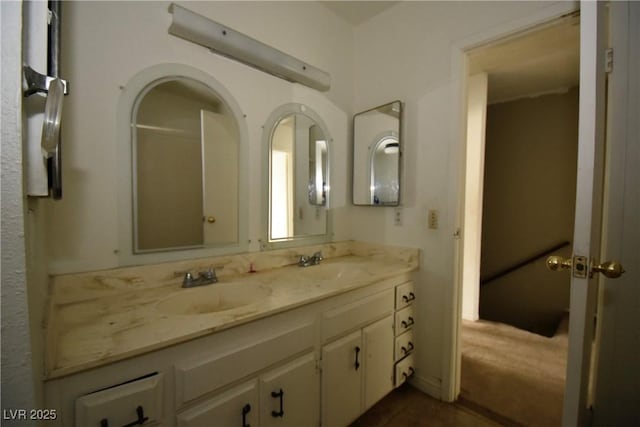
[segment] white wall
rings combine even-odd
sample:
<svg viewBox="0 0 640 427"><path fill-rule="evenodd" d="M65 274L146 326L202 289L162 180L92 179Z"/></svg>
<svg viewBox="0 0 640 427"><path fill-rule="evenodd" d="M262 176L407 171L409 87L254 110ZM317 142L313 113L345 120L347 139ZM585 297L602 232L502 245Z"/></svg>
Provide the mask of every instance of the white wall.
<svg viewBox="0 0 640 427"><path fill-rule="evenodd" d="M402 184L403 226L393 226L393 209L357 207L353 209L353 239L418 247L422 249L422 267L417 279L419 317L416 332L418 336L416 384L434 395L452 399L453 356L451 352L452 313L456 292L454 288L454 254L458 191L459 145L461 138L461 106L464 98L461 92L459 58L454 55L461 45L480 37L487 38L528 25L542 16L555 16L558 11L548 12L551 8L572 8L572 3L522 2L402 2L356 28L354 38L355 67L354 106L356 112L397 99L405 102L403 179ZM427 229L427 209L437 209L440 215L440 228L435 230Z"/></svg>
<svg viewBox="0 0 640 427"><path fill-rule="evenodd" d="M261 193L265 188L262 164L262 126L270 113L278 106L291 102L306 103L325 120L333 137L332 158L332 201L334 210L345 210L347 195L338 188L347 180L346 158L347 148L347 126L350 110L352 83L352 28L326 8L314 2L285 3L279 2L187 2L180 4L331 73L331 90L325 94L287 82L211 52L207 49L168 34L171 16L168 12L169 2L70 2L63 4L63 68L72 88L65 105L63 134L64 148L64 200L50 204L48 218L50 261L50 272L55 273L111 268L118 265L118 211L117 174L120 167L117 163L117 136L116 121L120 87L141 70L159 63L183 63L207 72L232 94L246 117L250 157L248 162L249 192L241 196L249 200L249 228L250 250L258 250L262 231ZM345 215L338 212L335 217L335 239L348 239Z"/></svg>
<svg viewBox="0 0 640 427"><path fill-rule="evenodd" d="M464 206L465 215L463 228L464 232L463 241L462 318L475 321L479 319L481 242L482 218L483 184L485 149L485 134L488 88L488 77L486 73L481 73L469 77L467 96L467 126L466 149L466 168Z"/></svg>
<svg viewBox="0 0 640 427"><path fill-rule="evenodd" d="M2 51L1 55L2 73L2 138L2 175L1 188L2 242L1 281L2 367L2 409L26 409L39 407L38 401L41 388L38 384L40 370L32 365L32 346L27 289L27 246L24 237L29 225L25 223L25 205L23 181L22 118L22 41L22 4L18 2L0 2L0 8ZM27 421L14 422L3 419L3 425L36 425ZM37 341L40 335L36 333L34 337L36 350L41 350Z"/></svg>

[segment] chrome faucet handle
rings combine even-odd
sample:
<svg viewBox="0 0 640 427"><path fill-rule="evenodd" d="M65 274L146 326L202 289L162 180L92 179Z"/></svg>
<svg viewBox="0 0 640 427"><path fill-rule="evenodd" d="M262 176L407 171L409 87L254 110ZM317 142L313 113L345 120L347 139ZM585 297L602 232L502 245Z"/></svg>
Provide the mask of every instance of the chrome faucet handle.
<svg viewBox="0 0 640 427"><path fill-rule="evenodd" d="M304 266L308 265L309 261L309 257L305 255L300 255L299 258L298 265L300 266Z"/></svg>
<svg viewBox="0 0 640 427"><path fill-rule="evenodd" d="M323 252L319 251L315 253L314 253L311 258L311 262L315 265L319 264L324 258L323 259L322 253Z"/></svg>
<svg viewBox="0 0 640 427"><path fill-rule="evenodd" d="M190 272L186 272L184 275L183 281L182 284L183 287L189 287L193 286L195 282L195 278L193 276Z"/></svg>
<svg viewBox="0 0 640 427"><path fill-rule="evenodd" d="M216 273L216 268L214 267L209 267L206 271L202 272L199 273L200 277L206 280L210 283L216 283L218 280Z"/></svg>

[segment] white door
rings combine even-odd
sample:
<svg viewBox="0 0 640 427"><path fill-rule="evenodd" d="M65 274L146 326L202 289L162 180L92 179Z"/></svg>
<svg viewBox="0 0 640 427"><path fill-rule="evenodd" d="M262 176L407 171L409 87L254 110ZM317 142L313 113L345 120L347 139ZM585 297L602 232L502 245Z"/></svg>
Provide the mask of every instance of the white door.
<svg viewBox="0 0 640 427"><path fill-rule="evenodd" d="M238 139L234 134L233 124L228 116L201 109L201 124L203 195L203 239L205 244L230 244L238 241L238 164L238 148L236 143Z"/></svg>
<svg viewBox="0 0 640 427"><path fill-rule="evenodd" d="M571 269L570 318L567 369L563 414L563 426L583 425L589 422L589 387L591 368L591 352L594 341L594 324L599 274L592 274L600 261L600 244L602 225L602 202L605 140L605 54L607 39L604 3L583 1L581 5L580 59L579 143L573 257L560 265L557 257L548 261L553 269L562 267Z"/></svg>
<svg viewBox="0 0 640 427"><path fill-rule="evenodd" d="M319 389L319 376L314 353L310 353L297 359L262 376L260 383L260 427L282 427L319 426L319 404L320 400Z"/></svg>
<svg viewBox="0 0 640 427"><path fill-rule="evenodd" d="M609 80L608 90L609 96L607 130L607 150L605 204L608 209L604 219L603 254L602 259L617 259L627 270L622 277L616 280L601 277L598 318L600 342L597 362L593 418L593 426L640 426L640 345L640 225L640 168L640 90L640 2L610 2L611 43L614 50L614 64Z"/></svg>

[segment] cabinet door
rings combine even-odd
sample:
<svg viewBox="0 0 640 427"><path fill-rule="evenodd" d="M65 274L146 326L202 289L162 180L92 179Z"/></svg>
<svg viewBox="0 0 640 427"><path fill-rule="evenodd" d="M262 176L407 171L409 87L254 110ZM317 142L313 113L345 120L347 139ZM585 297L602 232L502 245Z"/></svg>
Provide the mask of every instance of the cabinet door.
<svg viewBox="0 0 640 427"><path fill-rule="evenodd" d="M393 389L394 343L393 321L393 317L389 316L364 328L362 333L365 352L364 369L364 410L369 408L387 394Z"/></svg>
<svg viewBox="0 0 640 427"><path fill-rule="evenodd" d="M322 425L329 427L339 427L346 426L361 413L362 405L362 385L361 381L363 369L363 349L360 329L357 331L323 347L322 352Z"/></svg>
<svg viewBox="0 0 640 427"><path fill-rule="evenodd" d="M201 404L183 412L177 416L177 423L178 427L197 427L208 426L231 427L239 427L258 426L258 394L257 379L246 383L242 384L220 394Z"/></svg>
<svg viewBox="0 0 640 427"><path fill-rule="evenodd" d="M293 361L262 376L260 383L260 427L282 427L319 426L319 411L320 391L319 377L314 353L310 353Z"/></svg>

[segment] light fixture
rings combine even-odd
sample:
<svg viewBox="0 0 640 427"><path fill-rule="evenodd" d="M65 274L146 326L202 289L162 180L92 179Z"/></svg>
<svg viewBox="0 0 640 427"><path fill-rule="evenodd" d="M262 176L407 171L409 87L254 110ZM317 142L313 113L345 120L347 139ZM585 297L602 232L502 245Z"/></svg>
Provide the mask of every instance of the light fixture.
<svg viewBox="0 0 640 427"><path fill-rule="evenodd" d="M321 91L327 91L330 87L330 75L326 72L303 62L287 54L234 30L191 11L172 2L168 10L172 15L172 22L168 33L209 48L216 52L286 80L299 83Z"/></svg>

